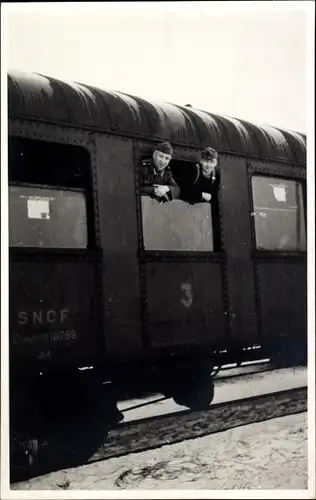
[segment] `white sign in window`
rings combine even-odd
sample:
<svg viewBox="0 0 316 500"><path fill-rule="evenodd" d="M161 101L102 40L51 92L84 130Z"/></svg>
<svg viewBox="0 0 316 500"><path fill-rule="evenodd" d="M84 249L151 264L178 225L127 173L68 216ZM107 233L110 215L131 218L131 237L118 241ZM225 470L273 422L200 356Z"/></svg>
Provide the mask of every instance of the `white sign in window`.
<svg viewBox="0 0 316 500"><path fill-rule="evenodd" d="M286 202L287 196L286 189L284 185L277 185L271 184L275 198L278 202Z"/></svg>
<svg viewBox="0 0 316 500"><path fill-rule="evenodd" d="M50 215L49 200L45 199L28 199L27 202L27 210L28 218L33 219L46 219L46 220L50 218Z"/></svg>

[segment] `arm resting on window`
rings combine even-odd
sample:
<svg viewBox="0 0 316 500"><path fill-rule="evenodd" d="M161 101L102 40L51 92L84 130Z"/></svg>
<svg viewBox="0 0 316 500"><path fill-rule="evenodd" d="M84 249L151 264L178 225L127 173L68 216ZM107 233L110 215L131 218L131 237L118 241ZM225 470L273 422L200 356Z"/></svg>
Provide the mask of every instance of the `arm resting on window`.
<svg viewBox="0 0 316 500"><path fill-rule="evenodd" d="M203 201L202 197L202 193L201 189L193 185L187 185L181 187L180 197L185 201L191 204L198 203Z"/></svg>
<svg viewBox="0 0 316 500"><path fill-rule="evenodd" d="M141 195L154 196L154 187L152 186L140 186L140 193Z"/></svg>

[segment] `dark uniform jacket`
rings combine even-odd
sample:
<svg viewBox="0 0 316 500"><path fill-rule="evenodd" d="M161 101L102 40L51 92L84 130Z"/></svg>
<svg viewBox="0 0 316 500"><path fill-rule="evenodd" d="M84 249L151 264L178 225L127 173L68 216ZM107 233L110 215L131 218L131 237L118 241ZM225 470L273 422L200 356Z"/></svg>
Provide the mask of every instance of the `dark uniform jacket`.
<svg viewBox="0 0 316 500"><path fill-rule="evenodd" d="M212 174L210 178L206 178L203 174L201 168L198 163L190 172L187 172L186 178L183 178L181 184L181 199L188 202L188 203L192 204L205 201L202 198L202 193L205 192L211 194L212 198L216 196L218 190L219 178L219 174L214 172Z"/></svg>
<svg viewBox="0 0 316 500"><path fill-rule="evenodd" d="M215 250L219 249L221 245L221 238L219 206L219 202L218 197L219 193L220 175L218 169L212 174L210 178L206 178L202 173L200 165L198 164L188 172L186 172L187 175L181 179L181 185L180 198L188 203L193 204L201 202L205 202L202 198L202 193L205 192L211 194L212 219L214 246Z"/></svg>
<svg viewBox="0 0 316 500"><path fill-rule="evenodd" d="M167 201L171 201L173 198L172 191L170 190L166 193L166 197L162 199L155 196L154 191L154 185L162 185L175 186L176 184L174 180L169 166L161 172L158 172L155 167L152 158L151 158L141 160L140 182L140 186L146 189L142 190L158 200L162 202Z"/></svg>

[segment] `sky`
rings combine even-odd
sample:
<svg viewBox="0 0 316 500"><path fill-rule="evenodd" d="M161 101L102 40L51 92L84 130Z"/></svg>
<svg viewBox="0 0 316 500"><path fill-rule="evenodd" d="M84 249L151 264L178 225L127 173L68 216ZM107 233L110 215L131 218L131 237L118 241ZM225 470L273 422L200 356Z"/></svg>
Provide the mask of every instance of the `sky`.
<svg viewBox="0 0 316 500"><path fill-rule="evenodd" d="M307 38L307 22L313 15L307 11L306 2L235 2L163 2L125 3L121 2L38 4L5 4L6 38L6 68L38 72L61 79L77 81L110 90L126 92L151 100L161 100L183 105L189 103L194 107L215 113L224 114L251 121L306 132Z"/></svg>

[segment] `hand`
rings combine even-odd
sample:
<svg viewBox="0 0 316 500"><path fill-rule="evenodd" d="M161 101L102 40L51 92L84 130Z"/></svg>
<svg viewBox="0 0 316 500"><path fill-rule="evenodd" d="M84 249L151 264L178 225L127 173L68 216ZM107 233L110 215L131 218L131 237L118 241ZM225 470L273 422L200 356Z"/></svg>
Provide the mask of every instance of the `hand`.
<svg viewBox="0 0 316 500"><path fill-rule="evenodd" d="M154 192L157 197L160 198L166 195L166 194L169 190L169 187L167 186L159 185L154 187Z"/></svg>
<svg viewBox="0 0 316 500"><path fill-rule="evenodd" d="M203 192L202 195L202 199L205 201L209 202L211 199L211 194L209 193Z"/></svg>

